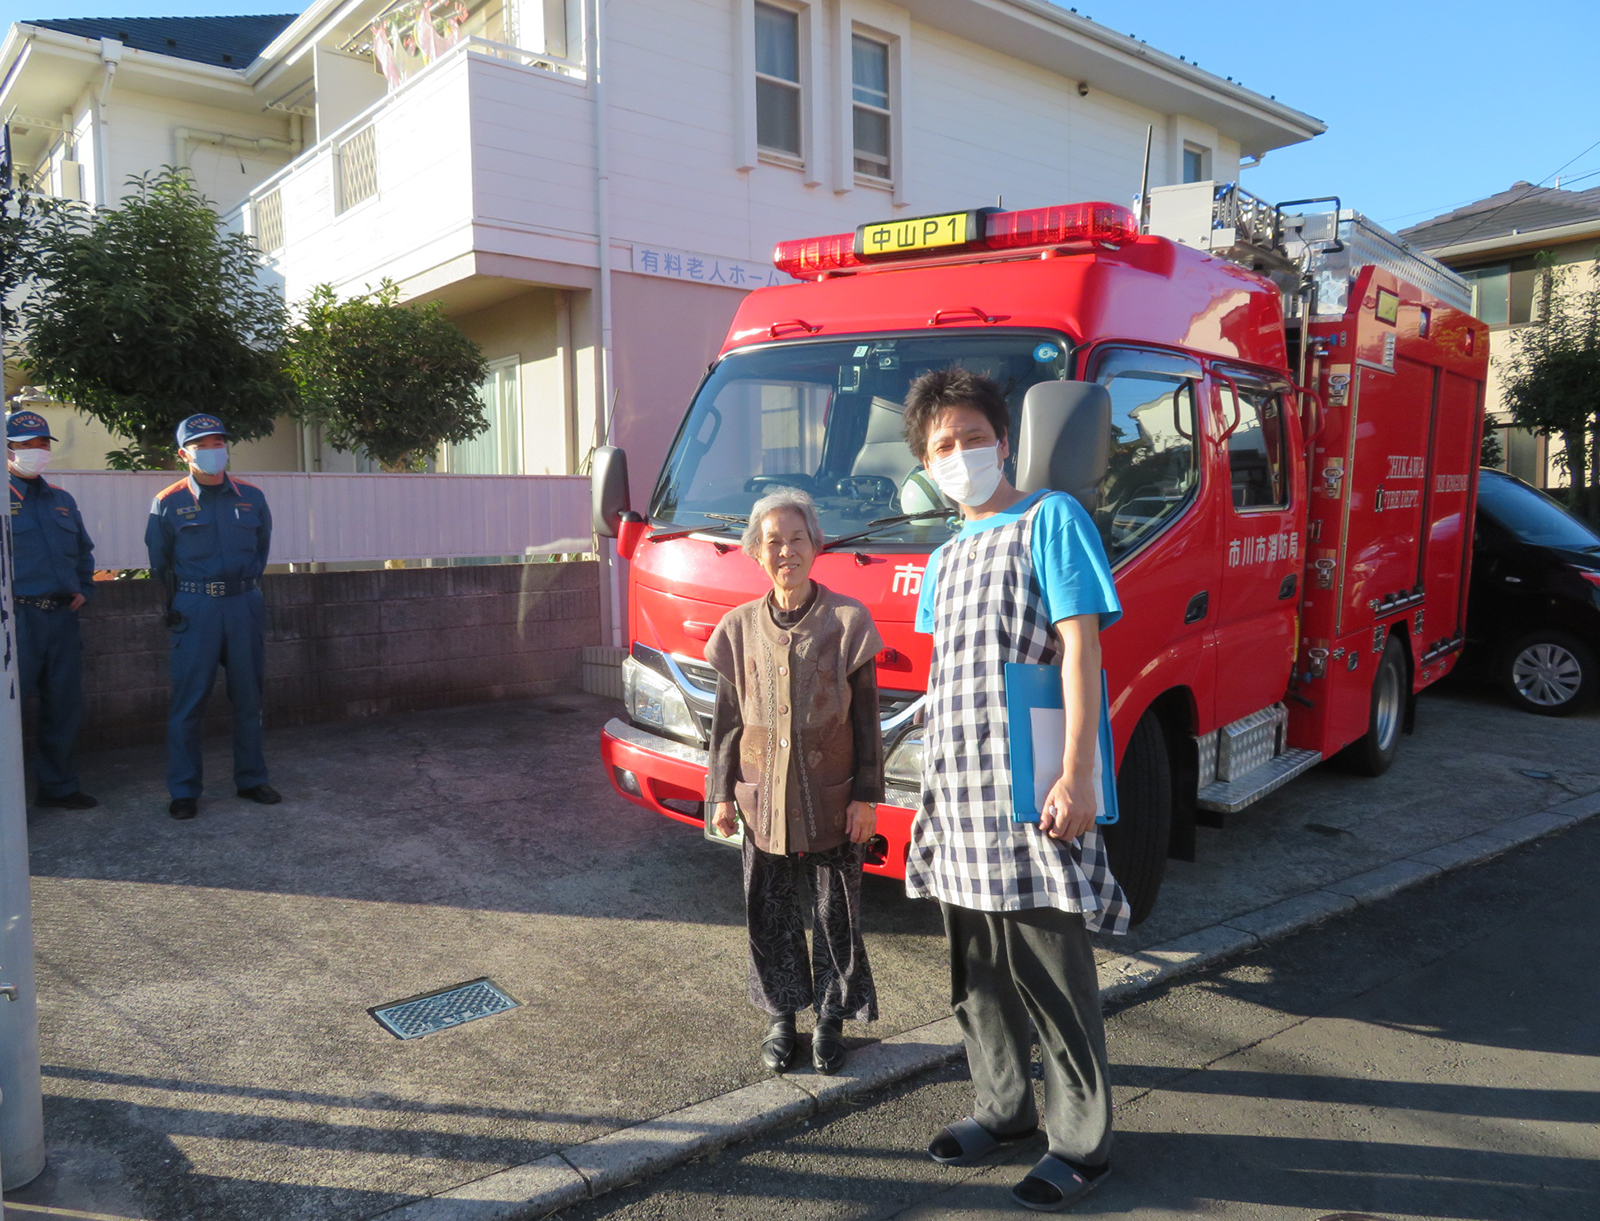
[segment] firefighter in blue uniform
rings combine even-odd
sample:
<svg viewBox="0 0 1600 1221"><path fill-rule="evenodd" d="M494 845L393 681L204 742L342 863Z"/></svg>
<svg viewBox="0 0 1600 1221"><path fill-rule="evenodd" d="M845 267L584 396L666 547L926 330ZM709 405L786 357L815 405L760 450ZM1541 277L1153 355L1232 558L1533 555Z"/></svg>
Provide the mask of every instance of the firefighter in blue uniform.
<svg viewBox="0 0 1600 1221"><path fill-rule="evenodd" d="M6 417L9 500L14 557L13 600L16 612L19 674L24 695L38 692L36 806L75 809L95 808L97 800L80 790L74 755L82 709L81 642L77 613L93 591L93 545L73 497L42 478L54 439L43 416L31 411L17 411Z"/></svg>
<svg viewBox="0 0 1600 1221"><path fill-rule="evenodd" d="M282 797L269 785L262 745L265 606L258 584L271 546L271 516L260 488L226 475L228 432L217 417L199 413L186 418L176 430L180 456L189 466L189 475L156 495L145 535L152 577L164 583L169 596L171 698L168 729L169 814L178 820L196 817L202 785L200 720L220 663L226 670L226 687L234 716L234 779L237 795L264 804L276 804Z"/></svg>

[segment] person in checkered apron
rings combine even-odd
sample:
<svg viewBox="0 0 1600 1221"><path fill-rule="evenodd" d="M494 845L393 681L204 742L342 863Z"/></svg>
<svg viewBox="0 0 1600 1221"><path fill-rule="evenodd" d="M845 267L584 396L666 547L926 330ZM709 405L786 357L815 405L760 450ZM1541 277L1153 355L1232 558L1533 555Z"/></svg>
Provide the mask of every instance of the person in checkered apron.
<svg viewBox="0 0 1600 1221"><path fill-rule="evenodd" d="M1131 910L1111 871L1095 821L1098 805L1094 775L1101 701L1099 632L1121 614L1099 533L1073 496L1048 491L1024 495L1005 478L1010 415L1001 389L985 377L953 368L925 374L909 389L905 414L907 443L946 497L961 507L961 531L930 556L921 587L916 627L933 635L921 807L913 825L906 872L907 894L940 902L951 952L952 1004L963 1033L977 1100L974 1114L941 1130L928 1148L935 1161L960 1166L1035 1135L1038 1121L1030 1074L1030 1023L1041 1043L1048 1152L1011 1193L1018 1203L1041 1212L1068 1208L1109 1172L1111 1100L1096 972L1088 931L1125 932ZM1013 822L1004 678L1007 662L1062 666L1067 731L1063 774L1048 795L1038 825Z"/></svg>

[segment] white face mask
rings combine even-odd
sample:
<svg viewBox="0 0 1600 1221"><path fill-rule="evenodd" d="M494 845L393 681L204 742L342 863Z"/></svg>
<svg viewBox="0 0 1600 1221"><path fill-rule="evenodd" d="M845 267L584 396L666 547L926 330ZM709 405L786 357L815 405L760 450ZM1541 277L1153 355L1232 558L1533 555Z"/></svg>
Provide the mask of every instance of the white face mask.
<svg viewBox="0 0 1600 1221"><path fill-rule="evenodd" d="M222 474L228 464L228 452L226 447L197 448L190 452L189 460L194 467L207 476Z"/></svg>
<svg viewBox="0 0 1600 1221"><path fill-rule="evenodd" d="M40 474L49 466L52 454L48 450L36 448L11 450L8 455L9 461L19 474L29 478Z"/></svg>
<svg viewBox="0 0 1600 1221"><path fill-rule="evenodd" d="M998 445L980 448L959 449L929 464L929 473L942 493L955 503L971 507L984 504L995 494L1003 474Z"/></svg>

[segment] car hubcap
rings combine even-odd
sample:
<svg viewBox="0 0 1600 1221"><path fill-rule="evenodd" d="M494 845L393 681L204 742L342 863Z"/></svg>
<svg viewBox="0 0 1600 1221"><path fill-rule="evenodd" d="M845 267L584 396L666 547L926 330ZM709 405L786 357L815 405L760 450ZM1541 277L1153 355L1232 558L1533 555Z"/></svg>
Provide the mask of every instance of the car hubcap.
<svg viewBox="0 0 1600 1221"><path fill-rule="evenodd" d="M1383 665L1378 676L1378 694L1375 729L1378 746L1381 751L1387 751L1396 737L1400 721L1400 678L1397 666Z"/></svg>
<svg viewBox="0 0 1600 1221"><path fill-rule="evenodd" d="M1576 657L1561 645L1553 643L1539 643L1524 649L1513 662L1512 675L1515 688L1528 702L1545 707L1555 707L1571 701L1578 693L1582 683L1582 669Z"/></svg>

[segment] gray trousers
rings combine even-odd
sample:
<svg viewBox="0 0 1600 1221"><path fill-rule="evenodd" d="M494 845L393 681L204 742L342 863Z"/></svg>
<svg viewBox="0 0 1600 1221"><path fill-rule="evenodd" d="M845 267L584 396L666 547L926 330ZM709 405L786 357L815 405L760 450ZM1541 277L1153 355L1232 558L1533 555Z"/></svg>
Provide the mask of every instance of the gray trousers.
<svg viewBox="0 0 1600 1221"><path fill-rule="evenodd" d="M1030 1024L1039 1037L1044 1072L1045 1124L1051 1153L1078 1164L1096 1166L1108 1161L1111 1135L1111 1101L1104 1033L1093 953L1081 915L1046 907L1006 913L976 911L941 903L951 954L952 1006L963 1034L976 1095L975 1121L993 1133L1009 1134L1037 1126L1038 1116L1030 1075Z"/></svg>

